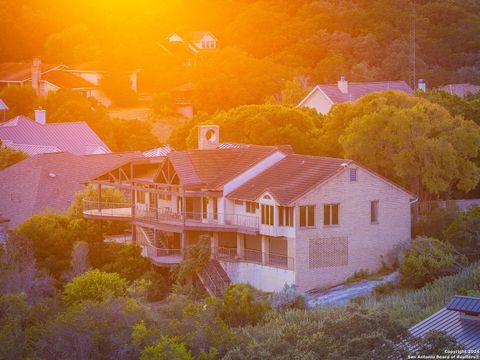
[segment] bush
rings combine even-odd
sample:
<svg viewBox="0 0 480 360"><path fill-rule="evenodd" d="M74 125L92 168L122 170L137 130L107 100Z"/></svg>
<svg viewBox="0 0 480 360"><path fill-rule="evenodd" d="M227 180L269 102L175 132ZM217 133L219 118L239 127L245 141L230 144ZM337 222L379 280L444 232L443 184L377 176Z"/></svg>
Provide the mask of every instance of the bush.
<svg viewBox="0 0 480 360"><path fill-rule="evenodd" d="M437 238L437 239L444 240L444 230L453 223L457 216L458 212L456 208L436 208L431 211L417 223L413 225L413 229L412 231L414 236L420 235Z"/></svg>
<svg viewBox="0 0 480 360"><path fill-rule="evenodd" d="M480 206L476 206L469 209L467 212L459 214L455 221L444 231L445 239L463 254L472 258L477 258L480 254Z"/></svg>
<svg viewBox="0 0 480 360"><path fill-rule="evenodd" d="M222 314L222 318L226 321L229 326L234 327L257 324L271 308L270 303L260 298L260 294L252 286L245 284L234 284L236 285L231 285L227 288L224 296Z"/></svg>
<svg viewBox="0 0 480 360"><path fill-rule="evenodd" d="M360 269L360 270L353 272L355 273L346 279L344 284L346 285L357 282L367 279L370 275L369 271L364 269Z"/></svg>
<svg viewBox="0 0 480 360"><path fill-rule="evenodd" d="M297 309L302 309L306 308L306 303L305 294L298 291L295 285L288 285L286 282L282 290L278 292L273 292L270 296L270 300L272 304L272 307L278 310Z"/></svg>
<svg viewBox="0 0 480 360"><path fill-rule="evenodd" d="M85 301L103 302L110 297L120 297L126 294L127 281L119 275L115 273L107 273L96 269L87 272L75 278L64 287L63 300L69 305L73 305L81 303Z"/></svg>
<svg viewBox="0 0 480 360"><path fill-rule="evenodd" d="M374 287L374 293L376 296L380 296L388 294L394 291L394 284L391 282L385 282Z"/></svg>
<svg viewBox="0 0 480 360"><path fill-rule="evenodd" d="M164 299L168 294L168 284L166 279L162 275L155 271L149 271L143 275L143 278L150 282L150 284L147 289L146 297L148 301L158 301Z"/></svg>
<svg viewBox="0 0 480 360"><path fill-rule="evenodd" d="M150 346L145 347L142 352L140 359L143 360L165 360L169 359L176 360L194 360L194 358L186 347L185 343L181 342L179 338L175 337L162 337L160 341Z"/></svg>
<svg viewBox="0 0 480 360"><path fill-rule="evenodd" d="M444 272L453 268L459 268L460 265L465 263L464 259L456 255L452 246L446 243L433 238L425 237L418 237L412 241L412 248L406 252L404 262L400 267L400 286L408 288L419 288L428 283L430 283L438 277Z"/></svg>
<svg viewBox="0 0 480 360"><path fill-rule="evenodd" d="M19 162L28 158L28 154L27 154L22 151L17 150L5 147L4 147L2 142L0 139L0 171Z"/></svg>
<svg viewBox="0 0 480 360"><path fill-rule="evenodd" d="M192 245L186 247L184 253L184 260L179 264L172 267L171 271L171 275L173 279L176 283L183 283L188 280L192 279L193 275L200 271L207 265L210 258L210 247L206 239L202 239L199 243Z"/></svg>

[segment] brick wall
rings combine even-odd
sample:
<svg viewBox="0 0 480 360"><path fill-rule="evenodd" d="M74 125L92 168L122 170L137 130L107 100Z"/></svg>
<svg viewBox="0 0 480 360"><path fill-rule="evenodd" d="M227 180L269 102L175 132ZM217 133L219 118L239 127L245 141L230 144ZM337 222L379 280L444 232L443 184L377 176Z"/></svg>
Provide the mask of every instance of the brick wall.
<svg viewBox="0 0 480 360"><path fill-rule="evenodd" d="M357 182L349 182L349 168L296 201L296 205L316 205L315 227L306 229L297 227L295 243L295 281L301 290L330 287L341 283L357 270L364 269L374 272L380 268L382 259L391 263L402 248L409 244L411 232L410 195L373 174L353 164L349 167L357 167L358 177ZM339 203L339 225L323 226L323 204ZM371 224L370 201L379 201L379 223ZM297 225L299 213L296 211Z"/></svg>

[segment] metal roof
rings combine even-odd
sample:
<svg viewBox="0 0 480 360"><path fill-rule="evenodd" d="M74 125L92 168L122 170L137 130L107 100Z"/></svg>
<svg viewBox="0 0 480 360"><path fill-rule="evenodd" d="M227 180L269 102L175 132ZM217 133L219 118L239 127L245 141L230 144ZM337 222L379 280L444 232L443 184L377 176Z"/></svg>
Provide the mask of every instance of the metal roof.
<svg viewBox="0 0 480 360"><path fill-rule="evenodd" d="M480 315L480 298L478 298L467 296L456 296L447 304L446 308L449 310L457 311L474 315Z"/></svg>
<svg viewBox="0 0 480 360"><path fill-rule="evenodd" d="M476 319L472 317L465 317L462 310L452 310L444 308L409 329L411 334L418 337L423 336L433 330L443 331L457 340L457 342L463 344L466 350L480 350L480 318ZM447 307L451 305L462 309L465 307L469 308L476 303L480 303L480 298L471 298L456 296L450 302Z"/></svg>
<svg viewBox="0 0 480 360"><path fill-rule="evenodd" d="M0 110L6 110L10 109L8 107L2 99L0 99Z"/></svg>

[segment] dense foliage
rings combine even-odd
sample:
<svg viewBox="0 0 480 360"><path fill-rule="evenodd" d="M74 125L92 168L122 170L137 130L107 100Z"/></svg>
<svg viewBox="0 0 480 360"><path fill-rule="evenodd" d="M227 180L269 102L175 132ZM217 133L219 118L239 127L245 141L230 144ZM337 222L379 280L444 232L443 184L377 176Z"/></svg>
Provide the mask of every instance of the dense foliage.
<svg viewBox="0 0 480 360"><path fill-rule="evenodd" d="M3 145L1 139L0 142L0 171L25 159L28 158L28 154L27 154L22 151L13 149L6 147Z"/></svg>
<svg viewBox="0 0 480 360"><path fill-rule="evenodd" d="M266 97L281 90L284 80L299 76L310 79L311 83L334 82L343 74L351 81L368 80L408 80L408 72L412 5L410 1L381 0L373 2L364 0L288 1L255 0L251 1L234 0L168 1L159 2L144 0L135 2L52 0L42 1L29 0L20 2L9 1L4 4L0 18L0 62L30 60L33 55L42 55L46 62L76 64L95 61L104 69L141 69L140 82L158 92L191 81L197 84L193 94L199 110L208 111L223 109L248 103L263 103ZM477 36L480 25L480 5L476 1L451 0L416 1L417 51L417 76L434 86L446 83L478 82L478 51L480 44ZM158 44L173 31L184 32L199 29L210 29L219 40L220 51L205 54L196 68L186 69L181 65L183 58L175 59Z"/></svg>

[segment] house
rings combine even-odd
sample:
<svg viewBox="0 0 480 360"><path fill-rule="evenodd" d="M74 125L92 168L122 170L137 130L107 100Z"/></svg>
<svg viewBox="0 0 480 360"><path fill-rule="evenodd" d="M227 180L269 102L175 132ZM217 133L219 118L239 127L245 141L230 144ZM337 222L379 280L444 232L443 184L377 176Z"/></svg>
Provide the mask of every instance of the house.
<svg viewBox="0 0 480 360"><path fill-rule="evenodd" d="M0 86L31 85L36 91L38 95L45 96L49 93L57 91L60 89L68 89L82 93L85 97L93 97L106 106L112 105L110 101L100 88L100 82L106 72L98 69L92 68L92 64L69 66L57 64L43 64L40 57L34 57L32 63L4 63L0 64ZM137 93L137 75L138 71L129 72L130 83L131 89Z"/></svg>
<svg viewBox="0 0 480 360"><path fill-rule="evenodd" d="M1 121L5 121L6 119L6 114L9 108L8 107L2 99L0 99L0 117Z"/></svg>
<svg viewBox="0 0 480 360"><path fill-rule="evenodd" d="M329 112L333 105L346 102L354 101L370 93L380 91L394 90L403 91L410 94L413 93L412 89L403 81L366 82L349 82L342 76L336 84L330 84L316 85L296 107L305 107L315 109L317 112L325 115Z"/></svg>
<svg viewBox="0 0 480 360"><path fill-rule="evenodd" d="M202 50L211 50L217 48L218 39L209 31L190 31L183 35L176 32L173 32L166 37L166 40L171 43L184 43L190 46L194 53L198 53Z"/></svg>
<svg viewBox="0 0 480 360"><path fill-rule="evenodd" d="M462 97L464 97L468 94L476 94L480 92L480 85L475 85L468 83L464 83L460 84L450 84L440 87L439 89L444 91L450 94L451 95L456 95Z"/></svg>
<svg viewBox="0 0 480 360"><path fill-rule="evenodd" d="M33 156L9 167L0 172L0 214L10 220L10 226L15 227L33 215L49 210L62 212L68 208L74 198L75 193L84 189L84 183L90 178L114 166L118 166L132 159L142 157L142 153L134 152L94 155L77 155L62 152L62 153L41 154Z"/></svg>
<svg viewBox="0 0 480 360"><path fill-rule="evenodd" d="M27 117L21 115L0 124L0 139L4 146L23 151L32 156L41 153L67 152L77 155L100 154L111 152L109 148L85 122L46 123L46 110L39 109L35 111L35 120L32 120Z"/></svg>
<svg viewBox="0 0 480 360"><path fill-rule="evenodd" d="M480 350L480 297L460 296L457 295L451 299L449 303L443 308L429 317L410 328L409 331L412 336L421 337L434 330L443 331L456 339L458 343L462 344L466 350Z"/></svg>
<svg viewBox="0 0 480 360"><path fill-rule="evenodd" d="M118 220L131 222L136 243L143 248L143 254L158 266L169 266L180 263L186 246L208 239L211 250L211 260L207 268L199 273L199 277L211 294L218 294L230 282L247 282L264 291L280 290L285 283L298 285L301 290L330 287L342 283L357 270L364 269L374 272L382 266L382 261L389 263L395 261L398 253L410 240L410 204L414 196L397 185L353 161L295 154L290 146L268 146L229 144L219 144L219 126L199 126L199 146L197 150L171 151L164 157L140 160L112 169L90 180L101 192L103 187L114 187L132 192L132 203L127 207L112 210L113 205L99 202L85 204L84 217L94 219Z"/></svg>

